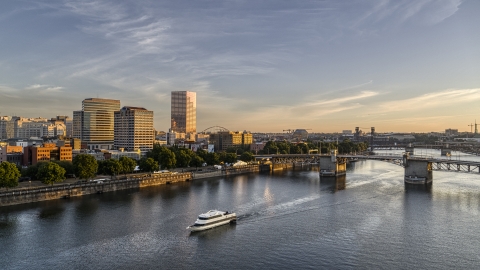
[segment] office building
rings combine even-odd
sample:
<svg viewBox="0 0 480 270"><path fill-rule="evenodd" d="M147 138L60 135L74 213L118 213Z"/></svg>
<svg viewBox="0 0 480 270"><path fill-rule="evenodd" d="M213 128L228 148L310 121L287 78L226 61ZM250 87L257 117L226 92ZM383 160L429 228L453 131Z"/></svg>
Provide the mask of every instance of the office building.
<svg viewBox="0 0 480 270"><path fill-rule="evenodd" d="M224 151L230 148L235 148L249 146L253 143L253 137L251 133L246 131L242 132L221 131L210 135L210 143L213 143L216 152L220 151Z"/></svg>
<svg viewBox="0 0 480 270"><path fill-rule="evenodd" d="M124 149L128 151L139 150L149 150L153 148L153 144L155 137L153 123L153 112L141 107L132 107L126 106L114 113L114 149Z"/></svg>
<svg viewBox="0 0 480 270"><path fill-rule="evenodd" d="M179 133L196 133L196 93L187 91L171 91L171 131Z"/></svg>
<svg viewBox="0 0 480 270"><path fill-rule="evenodd" d="M120 101L118 100L95 98L89 98L82 101L82 111L73 111L73 138L77 138L82 140L82 142L86 144L88 149L94 150L95 149L112 149L114 142L114 112L120 110Z"/></svg>
<svg viewBox="0 0 480 270"><path fill-rule="evenodd" d="M0 116L0 140L4 140L15 137L14 136L14 121L13 121L11 116Z"/></svg>
<svg viewBox="0 0 480 270"><path fill-rule="evenodd" d="M42 145L35 145L24 147L23 161L23 165L36 165L38 162L45 161L61 160L72 161L72 148L69 146L58 146L53 143L45 143Z"/></svg>

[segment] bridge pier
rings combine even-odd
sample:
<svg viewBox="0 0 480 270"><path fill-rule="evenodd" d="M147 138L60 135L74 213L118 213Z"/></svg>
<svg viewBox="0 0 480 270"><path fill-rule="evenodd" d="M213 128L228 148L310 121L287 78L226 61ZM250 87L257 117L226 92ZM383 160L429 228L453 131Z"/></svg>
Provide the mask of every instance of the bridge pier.
<svg viewBox="0 0 480 270"><path fill-rule="evenodd" d="M414 153L414 145L413 147L411 143L409 143L405 148L405 153L411 155L415 154Z"/></svg>
<svg viewBox="0 0 480 270"><path fill-rule="evenodd" d="M405 170L404 179L405 184L427 184L432 183L433 178L432 171L432 162L425 160L415 160L409 159L409 155L405 153L403 162Z"/></svg>
<svg viewBox="0 0 480 270"><path fill-rule="evenodd" d="M319 159L320 176L322 177L326 176L328 177L341 175L345 175L346 173L346 167L347 159L345 158L337 157L337 150L332 150L330 156L320 156Z"/></svg>
<svg viewBox="0 0 480 270"><path fill-rule="evenodd" d="M450 149L448 144L444 144L446 145L442 146L441 151L441 156L451 156L451 149Z"/></svg>

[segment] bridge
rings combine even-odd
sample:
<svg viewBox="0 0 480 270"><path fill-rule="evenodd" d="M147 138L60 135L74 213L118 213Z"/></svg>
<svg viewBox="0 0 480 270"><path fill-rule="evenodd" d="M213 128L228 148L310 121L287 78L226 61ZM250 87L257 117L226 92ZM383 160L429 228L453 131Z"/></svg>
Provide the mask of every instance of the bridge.
<svg viewBox="0 0 480 270"><path fill-rule="evenodd" d="M475 173L480 174L480 161L453 160L448 158L436 158L410 155L408 152L402 155L338 155L335 149L329 154L293 154L279 155L257 156L257 159L269 160L271 163L272 170L285 169L285 168L315 164L320 167L320 176L326 177L331 176L335 177L346 174L346 165L348 161L365 160L377 160L389 162L404 167L405 171L404 179L406 183L419 184L427 184L432 182L433 178L432 171L445 171L456 172Z"/></svg>

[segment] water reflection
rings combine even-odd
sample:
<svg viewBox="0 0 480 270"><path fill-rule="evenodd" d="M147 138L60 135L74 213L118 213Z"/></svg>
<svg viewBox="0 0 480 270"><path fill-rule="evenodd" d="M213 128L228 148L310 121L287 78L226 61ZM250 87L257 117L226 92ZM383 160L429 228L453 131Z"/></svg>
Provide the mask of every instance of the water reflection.
<svg viewBox="0 0 480 270"><path fill-rule="evenodd" d="M330 192L334 193L341 190L345 190L346 186L346 175L342 175L340 176L333 177L325 176L321 176L320 179L320 185L325 187L326 189L332 191Z"/></svg>
<svg viewBox="0 0 480 270"><path fill-rule="evenodd" d="M76 206L77 216L81 218L91 216L98 210L99 205L98 199L88 199L84 198L86 199L80 201L80 203Z"/></svg>
<svg viewBox="0 0 480 270"><path fill-rule="evenodd" d="M12 217L7 213L5 214L0 214L0 232L2 232L3 229L7 229L15 227L17 220L16 221L16 216ZM1 234L0 235L1 237Z"/></svg>
<svg viewBox="0 0 480 270"><path fill-rule="evenodd" d="M65 208L60 204L54 204L56 205L49 206L40 210L39 217L41 219L54 219L60 216L65 210Z"/></svg>
<svg viewBox="0 0 480 270"><path fill-rule="evenodd" d="M431 182L427 184L415 184L405 183L404 190L405 188L405 194L410 193L416 192L419 193L431 193L432 191L432 182Z"/></svg>

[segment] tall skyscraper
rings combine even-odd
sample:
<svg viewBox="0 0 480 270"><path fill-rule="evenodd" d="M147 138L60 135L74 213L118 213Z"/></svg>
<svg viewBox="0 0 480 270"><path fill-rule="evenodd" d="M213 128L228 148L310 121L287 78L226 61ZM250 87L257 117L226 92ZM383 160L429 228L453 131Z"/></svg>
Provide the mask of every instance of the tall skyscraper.
<svg viewBox="0 0 480 270"><path fill-rule="evenodd" d="M128 151L138 150L136 149L145 150L153 149L154 136L153 117L153 112L140 107L132 107L126 106L114 113L114 148L116 149L123 148Z"/></svg>
<svg viewBox="0 0 480 270"><path fill-rule="evenodd" d="M184 133L196 133L196 93L187 91L171 91L171 131L175 132Z"/></svg>
<svg viewBox="0 0 480 270"><path fill-rule="evenodd" d="M82 101L82 111L73 111L73 137L81 139L83 143L86 143L89 149L112 149L114 141L114 112L120 110L120 101L118 100L95 98L89 98Z"/></svg>

